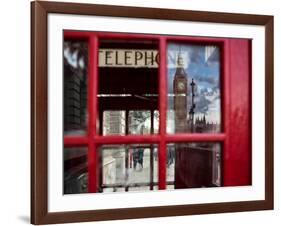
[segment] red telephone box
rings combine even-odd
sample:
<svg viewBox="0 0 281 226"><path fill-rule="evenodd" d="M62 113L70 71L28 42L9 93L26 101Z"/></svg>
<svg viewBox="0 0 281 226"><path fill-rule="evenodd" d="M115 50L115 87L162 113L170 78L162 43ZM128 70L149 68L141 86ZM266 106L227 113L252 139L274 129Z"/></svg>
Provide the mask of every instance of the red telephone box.
<svg viewBox="0 0 281 226"><path fill-rule="evenodd" d="M65 193L98 192L147 190L173 188L171 189L222 186L238 186L251 184L251 57L251 41L244 39L233 39L130 34L64 31L64 85L64 97ZM69 154L70 148L74 154Z"/></svg>

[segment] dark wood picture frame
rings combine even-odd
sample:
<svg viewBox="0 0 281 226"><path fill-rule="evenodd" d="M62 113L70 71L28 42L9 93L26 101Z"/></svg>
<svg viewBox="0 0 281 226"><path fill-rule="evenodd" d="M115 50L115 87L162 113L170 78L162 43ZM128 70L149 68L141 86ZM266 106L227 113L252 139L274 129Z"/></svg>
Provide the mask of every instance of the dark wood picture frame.
<svg viewBox="0 0 281 226"><path fill-rule="evenodd" d="M164 9L131 7L100 5L54 2L36 1L31 3L31 224L43 224L107 220L173 216L244 211L265 210L273 209L274 196L273 195L273 141L274 137L273 130L273 16L224 13L195 11ZM261 25L265 27L265 103L265 200L234 202L184 205L117 209L97 210L48 213L48 126L48 89L47 85L48 77L47 70L48 66L47 57L47 18L49 13L54 13L84 15L109 16L132 18L160 19L164 20L187 21L252 25Z"/></svg>

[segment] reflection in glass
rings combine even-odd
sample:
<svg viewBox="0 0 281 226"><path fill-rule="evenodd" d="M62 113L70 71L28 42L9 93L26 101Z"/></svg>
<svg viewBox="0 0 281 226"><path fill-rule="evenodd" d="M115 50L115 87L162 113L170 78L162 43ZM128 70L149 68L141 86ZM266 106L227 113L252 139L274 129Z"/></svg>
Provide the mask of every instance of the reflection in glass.
<svg viewBox="0 0 281 226"><path fill-rule="evenodd" d="M158 190L158 149L157 145L140 144L133 144L131 145L104 145L99 148L100 164L99 188L98 191L106 193L111 192L118 192ZM167 144L166 175L166 189L180 189L189 188L212 187L222 186L221 157L221 147L220 143L215 143L207 142L205 143L187 143ZM88 192L87 148L64 148L64 194L71 194L84 193Z"/></svg>
<svg viewBox="0 0 281 226"><path fill-rule="evenodd" d="M155 164L157 161L157 145L151 145L139 144L137 145L105 145L100 148L99 151L101 158L101 176L100 191L103 192L131 191L137 191L152 190L155 183L155 178L157 178L157 169Z"/></svg>
<svg viewBox="0 0 281 226"><path fill-rule="evenodd" d="M71 194L84 193L88 192L88 181L87 170L88 172L87 165L87 148L64 148L64 154L63 152L64 160L64 194Z"/></svg>
<svg viewBox="0 0 281 226"><path fill-rule="evenodd" d="M126 123L125 119L126 115L125 116L125 111L119 111L116 110L112 111L104 111L103 114L103 135L125 135L125 129Z"/></svg>
<svg viewBox="0 0 281 226"><path fill-rule="evenodd" d="M151 111L138 110L134 111L128 111L128 115L126 117L126 111L110 110L103 112L103 122L102 127L103 135L125 135L126 133L130 135L139 135L154 134L158 133L159 123L159 112L155 110L153 115L151 115ZM150 117L153 116L153 119Z"/></svg>
<svg viewBox="0 0 281 226"><path fill-rule="evenodd" d="M67 135L80 134L84 134L87 124L87 68L88 62L87 64L88 47L86 42L78 41L64 41L63 51L64 67L64 134Z"/></svg>
<svg viewBox="0 0 281 226"><path fill-rule="evenodd" d="M134 135L147 134L158 132L158 122L152 123L151 118L152 113L158 111L158 75L157 56L158 42L151 40L100 40L99 51L99 70L98 99L99 119L103 118L100 122L98 134L107 135ZM153 119L158 119L157 114ZM153 132L150 129L153 128Z"/></svg>
<svg viewBox="0 0 281 226"><path fill-rule="evenodd" d="M167 147L167 161L169 166L167 172L170 181L174 181L174 189L191 188L210 187L214 187L221 186L221 147L220 143L179 143L177 144L169 144Z"/></svg>
<svg viewBox="0 0 281 226"><path fill-rule="evenodd" d="M154 110L153 115L151 111L143 111L137 110L135 111L129 111L128 120L129 134L142 135L149 134L153 134L158 133L159 121L159 112ZM152 116L153 118L153 119L151 118Z"/></svg>
<svg viewBox="0 0 281 226"><path fill-rule="evenodd" d="M129 114L129 134L140 134L142 135L151 133L151 112L149 111L130 111Z"/></svg>
<svg viewBox="0 0 281 226"><path fill-rule="evenodd" d="M218 46L198 45L191 45L171 43L168 46L168 54L167 58L168 62L168 101L167 124L167 133L215 133L220 132L221 119L220 76L220 51Z"/></svg>

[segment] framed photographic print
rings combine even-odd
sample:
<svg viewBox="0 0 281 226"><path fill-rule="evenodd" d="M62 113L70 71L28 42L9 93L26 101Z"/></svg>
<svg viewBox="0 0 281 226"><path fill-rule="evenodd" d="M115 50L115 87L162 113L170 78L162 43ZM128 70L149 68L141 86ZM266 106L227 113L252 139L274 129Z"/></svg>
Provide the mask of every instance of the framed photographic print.
<svg viewBox="0 0 281 226"><path fill-rule="evenodd" d="M273 17L269 16L148 8L37 1L31 3L32 17L31 113L32 142L31 157L31 223L44 224L134 218L169 216L273 209Z"/></svg>

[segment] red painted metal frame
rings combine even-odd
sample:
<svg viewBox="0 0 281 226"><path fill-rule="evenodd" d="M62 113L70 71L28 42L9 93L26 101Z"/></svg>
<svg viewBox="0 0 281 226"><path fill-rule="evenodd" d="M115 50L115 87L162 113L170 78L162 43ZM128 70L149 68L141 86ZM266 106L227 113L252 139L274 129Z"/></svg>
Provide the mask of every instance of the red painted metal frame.
<svg viewBox="0 0 281 226"><path fill-rule="evenodd" d="M161 36L159 40L159 49L160 63L158 72L159 74L159 114L160 112L159 120L160 118L159 131L160 137L161 139L159 145L158 160L159 158L158 169L159 189L161 190L166 188L166 145L165 141L166 129L166 123L167 101L167 62L166 64L167 58L167 42L166 38Z"/></svg>
<svg viewBox="0 0 281 226"><path fill-rule="evenodd" d="M99 162L97 161L98 157L98 146L108 144L152 144L154 143L159 145L159 159L158 172L159 189L166 189L166 144L180 142L223 142L223 163L231 164L227 170L224 164L223 175L223 185L234 185L249 184L250 177L247 173L246 180L239 172L243 182L235 180L235 184L231 183L229 178L233 178L234 168L238 165L229 161L235 161L235 156L228 150L233 150L233 146L230 141L230 131L232 116L231 105L231 101L236 101L233 96L231 100L231 89L230 72L231 68L230 61L230 44L231 40L220 38L210 38L179 36L167 36L157 35L135 34L119 33L72 31L64 31L64 39L81 40L88 40L89 44L89 55L88 66L89 70L88 99L88 111L89 117L88 136L64 136L64 144L66 147L75 146L88 146L89 192L97 192ZM97 132L98 128L98 99L97 95L98 89L98 44L100 39L128 39L155 40L159 42L160 63L159 68L159 102L160 122L159 135L154 135L99 136ZM180 42L200 44L208 44L219 45L221 48L221 77L222 108L222 126L223 132L216 134L175 134L171 135L166 133L167 90L167 65L166 67L167 45L168 42ZM242 154L242 159L244 155L244 163L250 159L247 150L246 154ZM250 129L242 131L244 135L250 137ZM235 138L238 134L232 133ZM246 122L251 121L247 117ZM246 141L244 147L248 146ZM244 166L244 171L247 167L248 166ZM231 158L228 154L232 154Z"/></svg>
<svg viewBox="0 0 281 226"><path fill-rule="evenodd" d="M92 137L92 138L96 144L131 144L138 143L136 144L159 143L163 138L167 143L182 142L187 141L194 142L198 142L202 141L211 142L218 141L222 142L226 140L226 135L222 133L220 134L196 134L198 133L190 134L184 134L178 133L180 134L164 134L164 136L156 135L129 135L123 136L113 135L101 136L97 135ZM88 145L88 137L78 136L64 136L64 145L68 147L75 146L80 145L78 146L83 146Z"/></svg>
<svg viewBox="0 0 281 226"><path fill-rule="evenodd" d="M222 78L222 90L227 90L230 92L224 92L222 105L223 113L223 128L222 128L225 133L225 134L229 134L229 129L231 125L229 118L230 112L231 114L230 108L231 104L230 101L230 97L229 93L231 92L231 86L229 76L230 78L230 62L229 55L230 47L229 40L225 40L224 45L223 44L221 53L222 53L221 59L223 63L222 64L222 70L221 70L223 74ZM228 157L228 152L224 150L228 150L230 143L229 135L228 137L227 135L223 143L223 153L222 157L223 161L222 160L223 172L223 178L222 176L223 185L227 185L224 183L226 182L229 175L225 172L226 164Z"/></svg>
<svg viewBox="0 0 281 226"><path fill-rule="evenodd" d="M123 33L103 32L93 31L89 32L85 31L65 30L64 33L64 38L66 39L79 40L88 40L88 39L93 33L100 39L114 39L133 40L131 39L140 40L154 40L158 41L162 38L165 38L167 42L174 42L172 41L180 42L184 42L202 44L208 44L219 45L223 43L226 39L222 38L215 38L199 37L201 38L190 36L181 36L161 35L157 35L132 33Z"/></svg>
<svg viewBox="0 0 281 226"><path fill-rule="evenodd" d="M166 135L165 138L166 142L169 143L186 142L184 141L195 142L222 142L226 139L226 135L224 133L214 134L196 134L198 133L190 134L184 134L178 133L180 134Z"/></svg>
<svg viewBox="0 0 281 226"><path fill-rule="evenodd" d="M241 39L231 39L226 45L228 49L226 52L227 64L227 70L225 78L227 83L227 89L229 89L225 111L227 111L227 117L226 122L228 123L225 127L227 135L226 145L225 146L226 150L224 158L224 186L236 186L251 185L251 107L251 76L247 76L251 73L251 59L250 55L251 49L251 43Z"/></svg>
<svg viewBox="0 0 281 226"><path fill-rule="evenodd" d="M87 146L88 144L88 137L80 136L71 136L67 135L69 136L64 136L64 145L65 147L78 146Z"/></svg>
<svg viewBox="0 0 281 226"><path fill-rule="evenodd" d="M124 136L112 135L109 135L105 136L98 136L94 137L94 139L95 143L100 144L139 144L156 143L160 142L161 138L160 136L156 135L150 135L152 136L147 135L141 136L143 135L132 135Z"/></svg>
<svg viewBox="0 0 281 226"><path fill-rule="evenodd" d="M98 159L97 146L92 138L96 136L97 132L98 100L97 96L98 88L98 38L96 34L92 33L89 38L89 50L88 48L89 55L88 66L89 70L88 81L88 116L89 120L88 131L88 192L97 192L98 184L97 169L98 171L99 165L97 159Z"/></svg>

